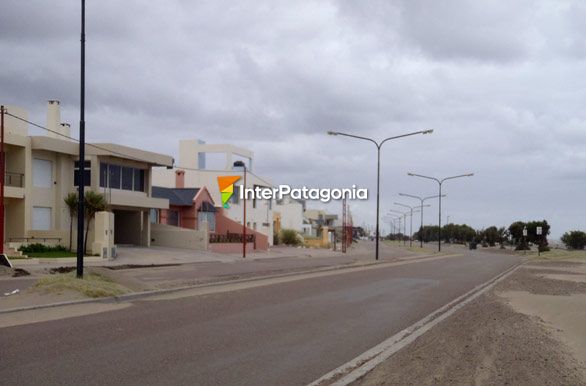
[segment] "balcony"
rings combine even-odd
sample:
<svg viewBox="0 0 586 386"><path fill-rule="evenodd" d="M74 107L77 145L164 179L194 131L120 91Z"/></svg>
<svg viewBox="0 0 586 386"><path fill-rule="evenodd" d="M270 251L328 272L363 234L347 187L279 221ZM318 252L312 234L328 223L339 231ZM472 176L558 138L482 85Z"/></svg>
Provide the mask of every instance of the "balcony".
<svg viewBox="0 0 586 386"><path fill-rule="evenodd" d="M11 187L22 188L24 187L24 174L20 173L16 173L6 172L5 175L5 186Z"/></svg>
<svg viewBox="0 0 586 386"><path fill-rule="evenodd" d="M24 174L20 173L5 172L5 179L4 196L7 198L15 198L20 199L24 198Z"/></svg>

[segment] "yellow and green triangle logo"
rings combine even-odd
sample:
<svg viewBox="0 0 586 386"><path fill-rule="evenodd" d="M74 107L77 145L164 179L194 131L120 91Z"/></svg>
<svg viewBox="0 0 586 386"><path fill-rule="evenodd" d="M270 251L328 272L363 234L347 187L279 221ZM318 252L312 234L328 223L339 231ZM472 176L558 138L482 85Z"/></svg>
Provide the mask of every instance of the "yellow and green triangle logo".
<svg viewBox="0 0 586 386"><path fill-rule="evenodd" d="M234 183L240 179L240 176L218 176L217 178L219 187L221 194L221 199L223 208L230 208L228 201L232 196L234 192Z"/></svg>

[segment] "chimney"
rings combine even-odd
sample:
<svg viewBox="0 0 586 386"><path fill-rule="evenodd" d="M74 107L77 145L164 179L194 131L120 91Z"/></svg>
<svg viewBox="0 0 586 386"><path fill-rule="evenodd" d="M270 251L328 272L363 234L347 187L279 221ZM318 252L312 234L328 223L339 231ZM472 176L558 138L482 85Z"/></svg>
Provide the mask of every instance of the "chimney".
<svg viewBox="0 0 586 386"><path fill-rule="evenodd" d="M58 135L54 133L56 132L61 133L61 129L60 125L61 121L60 114L60 102L57 100L48 100L47 119L47 127L50 131L48 132L48 136L53 137L61 137Z"/></svg>
<svg viewBox="0 0 586 386"><path fill-rule="evenodd" d="M60 132L64 135L68 137L72 136L71 135L71 130L70 126L72 126L68 123L61 123L60 126ZM69 138L61 137L63 139L67 139Z"/></svg>
<svg viewBox="0 0 586 386"><path fill-rule="evenodd" d="M175 173L176 176L175 185L176 188L184 188L185 186L185 171L183 170L176 170Z"/></svg>

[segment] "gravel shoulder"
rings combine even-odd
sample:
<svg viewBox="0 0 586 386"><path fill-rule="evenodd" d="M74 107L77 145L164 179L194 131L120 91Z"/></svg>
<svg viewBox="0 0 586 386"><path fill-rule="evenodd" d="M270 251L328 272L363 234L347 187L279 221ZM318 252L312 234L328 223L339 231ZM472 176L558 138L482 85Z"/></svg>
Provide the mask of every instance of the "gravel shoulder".
<svg viewBox="0 0 586 386"><path fill-rule="evenodd" d="M586 278L583 273L586 266L585 262L543 261L531 261L492 289L432 329L413 343L390 358L356 383L362 385L435 385L439 384L518 385L586 385L586 352L584 342L586 319Z"/></svg>

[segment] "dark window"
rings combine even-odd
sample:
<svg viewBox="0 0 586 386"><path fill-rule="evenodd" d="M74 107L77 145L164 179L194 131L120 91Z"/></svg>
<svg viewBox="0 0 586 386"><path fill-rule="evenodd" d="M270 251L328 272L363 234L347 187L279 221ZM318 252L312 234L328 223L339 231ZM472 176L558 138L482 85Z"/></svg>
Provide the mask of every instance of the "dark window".
<svg viewBox="0 0 586 386"><path fill-rule="evenodd" d="M170 210L166 213L168 213L167 220L167 225L178 226L179 226L179 215L178 211L174 210Z"/></svg>
<svg viewBox="0 0 586 386"><path fill-rule="evenodd" d="M142 169L134 169L134 191L141 191L141 192L145 191L144 186L144 170Z"/></svg>
<svg viewBox="0 0 586 386"><path fill-rule="evenodd" d="M100 187L107 187L108 166L107 164L102 162L101 164L100 162Z"/></svg>
<svg viewBox="0 0 586 386"><path fill-rule="evenodd" d="M91 161L85 161L84 164L84 186L90 186L91 184ZM79 186L79 161L74 161L74 186Z"/></svg>
<svg viewBox="0 0 586 386"><path fill-rule="evenodd" d="M122 189L127 190L133 190L133 168L129 167L122 167Z"/></svg>
<svg viewBox="0 0 586 386"><path fill-rule="evenodd" d="M113 189L120 189L121 173L121 167L118 165L109 165L110 172L109 179L109 187Z"/></svg>

